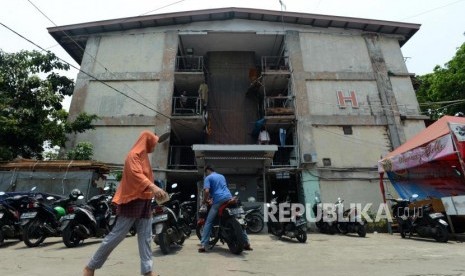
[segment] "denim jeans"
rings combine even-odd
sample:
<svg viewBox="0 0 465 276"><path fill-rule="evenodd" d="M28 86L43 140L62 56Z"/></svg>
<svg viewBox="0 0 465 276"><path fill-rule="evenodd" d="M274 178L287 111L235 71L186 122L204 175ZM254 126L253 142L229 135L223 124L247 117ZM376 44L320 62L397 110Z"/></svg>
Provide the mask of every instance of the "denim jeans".
<svg viewBox="0 0 465 276"><path fill-rule="evenodd" d="M225 200L225 201L218 203L212 205L210 209L204 226L202 235L201 244L204 248L208 248L209 242L210 237L213 225L213 223L215 219L218 214L220 206L225 202L228 200ZM243 231L243 235L244 241L246 245L249 244L249 240L245 228Z"/></svg>

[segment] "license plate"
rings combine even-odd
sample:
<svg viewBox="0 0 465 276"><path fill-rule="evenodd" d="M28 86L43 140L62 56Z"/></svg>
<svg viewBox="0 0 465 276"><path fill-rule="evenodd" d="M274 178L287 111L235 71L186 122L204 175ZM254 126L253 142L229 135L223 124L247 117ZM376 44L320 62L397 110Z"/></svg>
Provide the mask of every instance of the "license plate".
<svg viewBox="0 0 465 276"><path fill-rule="evenodd" d="M445 216L441 213L431 213L433 214L429 214L430 218L434 219L442 217L443 217Z"/></svg>
<svg viewBox="0 0 465 276"><path fill-rule="evenodd" d="M63 220L71 220L75 218L75 214L69 214L64 216L60 219Z"/></svg>
<svg viewBox="0 0 465 276"><path fill-rule="evenodd" d="M239 215L244 213L244 211L242 207L238 207L240 208L233 208L229 210L230 214L233 215Z"/></svg>
<svg viewBox="0 0 465 276"><path fill-rule="evenodd" d="M35 218L37 214L37 212L27 212L29 213L25 213L21 214L21 218L20 216L21 219L26 219Z"/></svg>
<svg viewBox="0 0 465 276"><path fill-rule="evenodd" d="M306 220L305 219L301 219L296 222L296 226L298 226L306 224Z"/></svg>
<svg viewBox="0 0 465 276"><path fill-rule="evenodd" d="M153 223L155 223L168 220L168 214L162 214L164 215L160 215L153 217Z"/></svg>
<svg viewBox="0 0 465 276"><path fill-rule="evenodd" d="M4 213L0 213L0 220L4 215Z"/></svg>

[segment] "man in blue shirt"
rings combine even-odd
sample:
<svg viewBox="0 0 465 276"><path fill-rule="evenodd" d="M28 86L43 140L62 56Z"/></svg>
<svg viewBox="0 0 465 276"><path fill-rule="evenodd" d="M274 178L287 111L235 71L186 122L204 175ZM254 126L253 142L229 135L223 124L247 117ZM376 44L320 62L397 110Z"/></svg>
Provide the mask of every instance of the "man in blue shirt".
<svg viewBox="0 0 465 276"><path fill-rule="evenodd" d="M227 186L226 180L224 176L218 173L216 173L211 165L207 165L205 168L206 177L204 181L204 192L203 203L205 204L209 203L212 204L205 223L203 230L201 242L201 246L198 251L201 253L206 251L211 233L213 222L217 215L219 210L220 206L227 201L232 198L231 192L229 190ZM243 232L245 243L244 250L253 250L250 246L248 237L245 230Z"/></svg>

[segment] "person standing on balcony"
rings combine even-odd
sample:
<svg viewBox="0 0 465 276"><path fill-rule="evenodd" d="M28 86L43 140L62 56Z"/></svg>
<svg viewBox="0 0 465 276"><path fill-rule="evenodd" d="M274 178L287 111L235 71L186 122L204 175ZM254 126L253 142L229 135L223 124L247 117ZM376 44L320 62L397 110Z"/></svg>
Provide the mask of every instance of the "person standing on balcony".
<svg viewBox="0 0 465 276"><path fill-rule="evenodd" d="M160 138L152 132L148 131L143 131L131 149L126 157L121 182L117 189L112 201L117 205L117 212L118 218L115 225L102 242L99 248L92 257L83 271L83 276L93 276L95 269L101 268L111 253L126 236L134 223L136 227L141 267L141 274L147 276L153 276L158 274L153 272L153 265L151 245L152 233L152 224L151 201L152 198L160 199L166 197L166 192L154 184L154 177L148 154L153 152Z"/></svg>
<svg viewBox="0 0 465 276"><path fill-rule="evenodd" d="M187 93L186 91L183 91L180 96L180 102L181 108L187 108L187 104L188 100Z"/></svg>
<svg viewBox="0 0 465 276"><path fill-rule="evenodd" d="M262 126L260 132L258 136L258 144L265 144L265 145L269 144L270 140L270 136L268 132L265 127L266 126Z"/></svg>
<svg viewBox="0 0 465 276"><path fill-rule="evenodd" d="M208 86L204 80L202 84L200 84L198 91L199 97L203 108L205 111L208 103Z"/></svg>

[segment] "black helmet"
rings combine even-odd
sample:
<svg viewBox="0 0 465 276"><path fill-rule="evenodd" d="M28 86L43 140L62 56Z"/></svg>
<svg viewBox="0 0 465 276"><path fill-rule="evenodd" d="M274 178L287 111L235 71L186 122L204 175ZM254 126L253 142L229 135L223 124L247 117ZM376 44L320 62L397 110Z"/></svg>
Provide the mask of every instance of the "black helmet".
<svg viewBox="0 0 465 276"><path fill-rule="evenodd" d="M76 188L77 189L73 189L70 194L70 198L73 200L77 200L80 195L82 195L81 191L80 190Z"/></svg>

